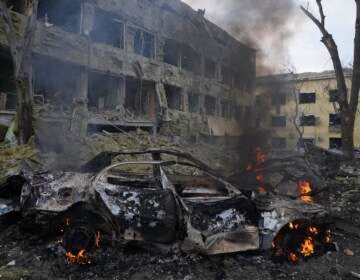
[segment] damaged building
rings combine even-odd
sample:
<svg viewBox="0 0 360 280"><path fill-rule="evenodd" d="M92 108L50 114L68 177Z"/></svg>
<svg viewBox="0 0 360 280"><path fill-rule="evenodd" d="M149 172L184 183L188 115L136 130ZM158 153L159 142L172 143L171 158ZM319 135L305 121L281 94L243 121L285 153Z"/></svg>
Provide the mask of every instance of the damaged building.
<svg viewBox="0 0 360 280"><path fill-rule="evenodd" d="M307 142L326 149L341 149L341 119L339 113L338 95L336 79L334 71L327 71L319 73L283 74L259 77L257 80L256 99L260 103L267 107L269 114L263 114L259 121L262 127L271 130L272 134L271 145L274 150L293 150L303 147ZM354 143L355 147L360 147L360 115L358 111L356 118L354 137ZM344 69L345 76L347 87L350 88L352 79L352 70L348 69ZM300 133L302 136L302 141L300 141Z"/></svg>
<svg viewBox="0 0 360 280"><path fill-rule="evenodd" d="M110 130L115 127L127 130L139 127L154 131L169 131L173 134L183 135L190 130L214 136L242 136L247 125L252 102L255 77L255 50L239 42L214 24L207 20L202 12L193 10L180 0L148 0L134 1L118 0L114 1L106 0L91 1L77 0L39 0L38 19L33 54L34 97L35 105L40 106L42 120L67 125L79 116L86 121L85 131L93 131ZM1 124L9 123L15 113L16 105L16 94L11 79L11 59L6 47L7 43L6 37L0 33L0 62L2 66L0 72L0 98ZM21 1L9 1L19 26L23 26L25 21L26 7Z"/></svg>

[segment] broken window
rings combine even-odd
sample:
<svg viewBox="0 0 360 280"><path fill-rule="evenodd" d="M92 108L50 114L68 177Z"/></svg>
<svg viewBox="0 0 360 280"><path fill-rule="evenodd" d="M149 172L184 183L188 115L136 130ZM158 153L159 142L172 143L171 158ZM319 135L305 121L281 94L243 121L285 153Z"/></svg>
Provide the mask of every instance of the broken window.
<svg viewBox="0 0 360 280"><path fill-rule="evenodd" d="M155 36L152 34L141 29L132 26L128 26L127 29L127 49L135 53L136 54L144 56L144 57L153 58L155 57Z"/></svg>
<svg viewBox="0 0 360 280"><path fill-rule="evenodd" d="M332 149L341 149L342 147L342 139L340 138L330 138L329 141L329 148Z"/></svg>
<svg viewBox="0 0 360 280"><path fill-rule="evenodd" d="M286 94L284 93L274 93L276 94L272 94L272 104L273 106L280 105L286 105Z"/></svg>
<svg viewBox="0 0 360 280"><path fill-rule="evenodd" d="M341 118L340 114L339 114L333 113L335 114L329 114L329 125L330 127L335 126L340 126L341 124Z"/></svg>
<svg viewBox="0 0 360 280"><path fill-rule="evenodd" d="M223 66L222 69L222 82L227 85L232 86L234 85L234 77L235 77L233 72L229 67Z"/></svg>
<svg viewBox="0 0 360 280"><path fill-rule="evenodd" d="M306 146L310 146L315 144L315 139L313 138L304 138L300 140L299 141L299 145L301 148L305 148Z"/></svg>
<svg viewBox="0 0 360 280"><path fill-rule="evenodd" d="M300 117L300 126L315 126L316 122L316 119L314 115L305 115Z"/></svg>
<svg viewBox="0 0 360 280"><path fill-rule="evenodd" d="M192 72L196 74L201 74L201 55L190 47L185 45L182 46L181 55L181 69L183 69Z"/></svg>
<svg viewBox="0 0 360 280"><path fill-rule="evenodd" d="M119 102L119 93L120 95L119 86L119 79L117 78L100 73L94 72L90 72L88 82L89 80L88 91L88 105L90 109L103 110L115 110Z"/></svg>
<svg viewBox="0 0 360 280"><path fill-rule="evenodd" d="M205 98L205 106L206 114L211 116L215 116L216 112L216 98L212 96L206 95Z"/></svg>
<svg viewBox="0 0 360 280"><path fill-rule="evenodd" d="M144 117L151 120L156 121L156 108L157 110L156 96L155 83L151 81L141 80L128 77L127 76L126 81L125 106L127 113L136 117Z"/></svg>
<svg viewBox="0 0 360 280"><path fill-rule="evenodd" d="M7 55L7 54L0 53L0 66L1 64L0 71L0 110L16 110L16 104L17 100L16 95L16 90L15 86L13 82L13 65L11 59Z"/></svg>
<svg viewBox="0 0 360 280"><path fill-rule="evenodd" d="M181 66L179 65L180 53L181 53L180 46L177 42L173 40L167 39L164 46L164 62L170 64L174 66Z"/></svg>
<svg viewBox="0 0 360 280"><path fill-rule="evenodd" d="M335 90L330 90L329 93L329 102L338 102L339 98L339 94L337 89Z"/></svg>
<svg viewBox="0 0 360 280"><path fill-rule="evenodd" d="M95 12L94 23L93 28L90 35L92 40L95 42L103 43L109 45L120 48L124 48L124 23L123 23L110 13L103 11L97 8Z"/></svg>
<svg viewBox="0 0 360 280"><path fill-rule="evenodd" d="M272 127L286 127L286 116L272 116Z"/></svg>
<svg viewBox="0 0 360 280"><path fill-rule="evenodd" d="M38 8L38 19L44 22L46 26L56 25L60 27L67 32L76 33L80 33L81 11L81 1L67 0L40 0Z"/></svg>
<svg viewBox="0 0 360 280"><path fill-rule="evenodd" d="M222 100L221 103L221 115L223 118L230 119L231 117L230 102L226 100Z"/></svg>
<svg viewBox="0 0 360 280"><path fill-rule="evenodd" d="M206 78L213 79L217 78L217 66L216 62L210 59L205 59L205 66L204 73Z"/></svg>
<svg viewBox="0 0 360 280"><path fill-rule="evenodd" d="M200 95L198 94L189 94L188 97L189 112L194 113L198 113L200 110Z"/></svg>
<svg viewBox="0 0 360 280"><path fill-rule="evenodd" d="M272 140L272 147L275 149L285 149L287 146L287 139L283 137L273 137Z"/></svg>
<svg viewBox="0 0 360 280"><path fill-rule="evenodd" d="M306 104L315 103L316 101L316 96L315 92L311 92L309 93L299 93L299 103L302 104Z"/></svg>
<svg viewBox="0 0 360 280"><path fill-rule="evenodd" d="M171 109L176 110L183 111L183 102L182 89L178 87L169 85L165 85L165 89L168 106Z"/></svg>
<svg viewBox="0 0 360 280"><path fill-rule="evenodd" d="M46 103L50 104L55 107L61 110L66 110L68 111L72 109L72 104L73 100L78 94L78 84L81 68L74 65L62 63L63 62L57 60L43 57L39 57L35 59L34 70L34 89L35 95L38 95L38 100L42 99Z"/></svg>
<svg viewBox="0 0 360 280"><path fill-rule="evenodd" d="M187 45L176 42L175 40L167 39L164 46L164 62L196 74L201 74L201 55Z"/></svg>

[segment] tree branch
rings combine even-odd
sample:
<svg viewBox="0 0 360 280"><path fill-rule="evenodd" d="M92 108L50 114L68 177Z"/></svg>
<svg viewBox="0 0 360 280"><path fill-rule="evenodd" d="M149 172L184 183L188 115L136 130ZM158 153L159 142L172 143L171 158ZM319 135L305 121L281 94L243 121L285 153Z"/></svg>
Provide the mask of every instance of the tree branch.
<svg viewBox="0 0 360 280"><path fill-rule="evenodd" d="M317 19L310 11L306 9L302 6L300 6L301 10L316 24L323 35L327 34L328 33L325 28L325 25L320 22L321 21ZM316 0L318 1L320 0Z"/></svg>
<svg viewBox="0 0 360 280"><path fill-rule="evenodd" d="M319 12L321 19L321 24L325 29L325 16L323 11L322 2L321 4L322 0L316 0L318 6Z"/></svg>

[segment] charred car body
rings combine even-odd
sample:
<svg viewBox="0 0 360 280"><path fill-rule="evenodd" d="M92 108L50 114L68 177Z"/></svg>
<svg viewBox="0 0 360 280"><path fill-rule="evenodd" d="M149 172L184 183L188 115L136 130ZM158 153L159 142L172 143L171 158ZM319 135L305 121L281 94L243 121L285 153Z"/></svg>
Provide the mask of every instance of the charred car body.
<svg viewBox="0 0 360 280"><path fill-rule="evenodd" d="M24 175L9 176L0 188L0 215L4 216L14 211L21 211L21 223L25 229L48 235L61 236L64 247L72 257L93 249L101 243L139 241L172 246L176 244L182 251L195 251L205 254L217 254L274 248L278 254L287 256L291 252L301 253L303 241L311 235L314 245L330 242L328 228L326 224L327 213L321 205L268 194L254 196L254 193L245 193L229 183L200 161L187 154L176 151L150 150L138 152L130 152L126 154L152 154L152 160L125 162L110 164L113 158L123 153L103 153L87 164L84 168L84 172L46 172ZM294 222L299 240L289 244L286 229ZM309 232L311 227L316 227L316 235ZM163 159L169 155L176 159ZM9 194L9 189L15 190Z"/></svg>

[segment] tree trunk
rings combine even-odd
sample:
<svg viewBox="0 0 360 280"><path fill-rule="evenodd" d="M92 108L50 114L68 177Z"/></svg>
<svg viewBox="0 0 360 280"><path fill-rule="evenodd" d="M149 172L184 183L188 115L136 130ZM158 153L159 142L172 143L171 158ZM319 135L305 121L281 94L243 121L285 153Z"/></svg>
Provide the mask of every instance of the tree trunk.
<svg viewBox="0 0 360 280"><path fill-rule="evenodd" d="M344 155L345 158L349 160L353 159L354 155L354 131L355 115L349 110L345 110L341 112L341 118L342 126L341 124L342 144L342 148Z"/></svg>
<svg viewBox="0 0 360 280"><path fill-rule="evenodd" d="M17 108L18 130L19 133L18 138L19 144L26 144L30 138L33 134L33 120L32 116L33 110L32 102L33 96L32 73L31 58L27 58L23 64L23 68L20 73L18 77L15 77L15 81L17 93Z"/></svg>

